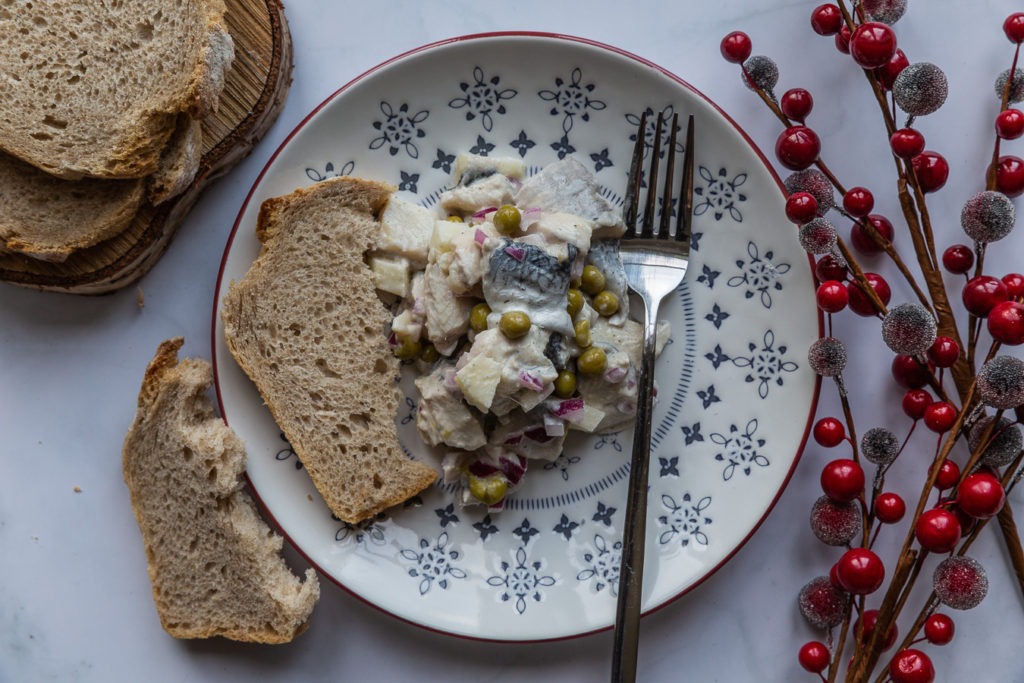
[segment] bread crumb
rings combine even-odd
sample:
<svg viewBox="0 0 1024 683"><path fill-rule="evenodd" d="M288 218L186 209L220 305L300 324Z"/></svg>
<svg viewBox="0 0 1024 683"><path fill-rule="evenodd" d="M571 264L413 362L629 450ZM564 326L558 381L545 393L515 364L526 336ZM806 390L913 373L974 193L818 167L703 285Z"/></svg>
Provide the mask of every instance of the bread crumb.
<svg viewBox="0 0 1024 683"><path fill-rule="evenodd" d="M137 287L137 297L136 299L138 308L143 309L145 304L145 300L144 293L141 287Z"/></svg>
<svg viewBox="0 0 1024 683"><path fill-rule="evenodd" d="M307 500L311 502L313 501L313 497L311 494L307 494Z"/></svg>
<svg viewBox="0 0 1024 683"><path fill-rule="evenodd" d="M79 486L75 485L72 490L76 493L81 493L82 491L82 490Z"/></svg>

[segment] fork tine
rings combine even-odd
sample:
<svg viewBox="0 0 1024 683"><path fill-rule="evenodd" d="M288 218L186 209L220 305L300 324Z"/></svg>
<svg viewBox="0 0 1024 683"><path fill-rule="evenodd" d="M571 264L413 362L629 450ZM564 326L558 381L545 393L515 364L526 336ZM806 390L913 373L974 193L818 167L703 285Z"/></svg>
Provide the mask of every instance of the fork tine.
<svg viewBox="0 0 1024 683"><path fill-rule="evenodd" d="M624 201L624 219L626 230L623 236L628 238L636 236L639 189L642 175L643 157L645 146L645 134L647 118L646 109L641 115L640 121L637 131L635 144L629 170Z"/></svg>
<svg viewBox="0 0 1024 683"><path fill-rule="evenodd" d="M693 198L694 150L694 117L691 113L688 119L684 157L684 164L683 175L679 195L680 206L677 218L676 240L688 246L691 239L693 208Z"/></svg>
<svg viewBox="0 0 1024 683"><path fill-rule="evenodd" d="M656 125L652 154L647 181L648 188L641 233L641 238L649 238L653 236L653 227L657 196L657 188L661 147L662 124L663 120L661 113L659 112Z"/></svg>
<svg viewBox="0 0 1024 683"><path fill-rule="evenodd" d="M661 217L659 230L656 236L660 239L668 239L670 235L671 218L673 201L672 196L672 189L675 161L675 150L677 142L678 120L678 113L673 113L668 148L668 161L666 169L662 195Z"/></svg>

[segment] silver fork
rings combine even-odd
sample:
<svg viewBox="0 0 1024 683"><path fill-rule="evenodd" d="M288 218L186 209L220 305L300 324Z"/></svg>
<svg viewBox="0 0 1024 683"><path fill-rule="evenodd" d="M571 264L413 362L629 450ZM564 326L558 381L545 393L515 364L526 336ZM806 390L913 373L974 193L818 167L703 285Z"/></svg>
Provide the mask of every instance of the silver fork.
<svg viewBox="0 0 1024 683"><path fill-rule="evenodd" d="M654 229L663 120L658 113L647 181L647 194L642 223L638 231L638 199L643 179L643 163L647 118L646 111L642 116L631 163L626 193L624 218L627 229L620 243L620 252L629 286L644 302L644 338L642 359L638 381L638 402L626 508L613 649L612 683L636 681L636 673L645 545L652 402L658 308L663 298L679 286L687 270L691 234L692 206L694 123L692 114L688 121L684 154L684 165L675 233L670 235L674 164L678 127L678 113L672 116L667 155L667 165L661 198L661 219L656 233Z"/></svg>

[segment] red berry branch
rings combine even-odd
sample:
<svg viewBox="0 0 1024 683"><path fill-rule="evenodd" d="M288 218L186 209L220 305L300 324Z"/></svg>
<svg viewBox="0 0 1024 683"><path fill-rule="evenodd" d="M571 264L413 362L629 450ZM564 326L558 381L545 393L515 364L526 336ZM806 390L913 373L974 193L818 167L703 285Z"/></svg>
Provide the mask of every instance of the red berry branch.
<svg viewBox="0 0 1024 683"><path fill-rule="evenodd" d="M798 595L798 607L810 626L823 634L799 648L798 665L825 681L929 682L936 677L928 650L949 644L954 638L955 620L941 609L964 610L979 606L989 590L985 568L967 552L992 519L997 519L1014 571L1024 592L1024 553L1006 496L1020 480L1024 455L1024 362L1004 349L1024 345L1024 274L1010 273L997 277L984 271L986 247L1007 237L1016 223L1013 199L1024 192L1024 159L1003 153L1002 143L1024 137L1024 112L1011 106L1024 99L1024 70L1016 67L1024 38L1024 12L1010 15L1001 27L1014 48L1011 66L996 78L992 159L983 174L983 188L965 200L959 220L967 242L938 248L927 199L949 180L949 161L929 147L917 121L943 107L949 91L945 72L930 62L911 62L899 46L894 25L906 12L906 0L840 0L818 6L810 13L811 30L828 38L861 71L878 105L896 174L895 190L902 221L875 212L876 188L846 187L823 160L822 141L810 122L815 100L807 89L792 88L776 96L780 70L772 58L753 54L750 36L737 30L720 41L722 57L740 66L743 81L783 124L774 147L777 161L792 172L784 181L788 196L784 210L803 248L815 257L816 303L826 317L826 334L808 349L808 364L820 375L834 380L843 415L820 417L811 431L816 445L839 453L821 469L819 494L810 511L811 529L820 542L837 550L830 570L806 583ZM892 353L891 376L905 390L899 407L910 423L902 435L885 426L871 426L858 439L853 399L845 386L846 347L833 331L833 317L847 312L877 320L879 334ZM887 485L889 470L906 449L919 425L933 436L934 452L920 464L921 490L900 494ZM859 257L884 254L913 295L910 301L892 302L893 290L882 275L863 269ZM894 558L885 559L875 543L882 533L903 533ZM911 593L919 577L931 575L931 591L922 601ZM909 262L895 244L908 236L914 254ZM963 278L958 292L950 296L946 279ZM849 224L848 241L840 237L839 222ZM959 320L953 304L963 306Z"/></svg>

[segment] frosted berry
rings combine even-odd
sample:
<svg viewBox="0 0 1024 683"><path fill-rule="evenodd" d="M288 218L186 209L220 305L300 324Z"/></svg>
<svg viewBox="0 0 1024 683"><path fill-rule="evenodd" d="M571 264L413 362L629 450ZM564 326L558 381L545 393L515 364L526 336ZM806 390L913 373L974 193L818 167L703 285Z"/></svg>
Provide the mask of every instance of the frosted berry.
<svg viewBox="0 0 1024 683"><path fill-rule="evenodd" d="M962 291L962 301L967 311L973 315L984 318L998 303L1008 300L1008 294L1006 286L1001 280L989 275L979 275L968 280Z"/></svg>
<svg viewBox="0 0 1024 683"><path fill-rule="evenodd" d="M934 613L926 619L924 626L924 635L928 642L934 645L941 646L945 645L951 642L955 633L955 625L952 619L947 615L940 613Z"/></svg>
<svg viewBox="0 0 1024 683"><path fill-rule="evenodd" d="M872 193L867 188L861 187L855 187L848 190L843 196L843 208L851 215L857 218L866 216L870 213L874 206L874 199Z"/></svg>
<svg viewBox="0 0 1024 683"><path fill-rule="evenodd" d="M891 90L899 74L909 65L909 61L905 54L902 50L896 49L895 53L885 65L875 69L875 74L882 86L887 90Z"/></svg>
<svg viewBox="0 0 1024 683"><path fill-rule="evenodd" d="M955 514L943 508L933 508L922 512L915 526L915 536L922 548L935 553L948 553L955 548L961 537L961 526L959 520Z"/></svg>
<svg viewBox="0 0 1024 683"><path fill-rule="evenodd" d="M847 355L845 347L839 339L832 337L826 337L817 340L809 347L808 354L809 365L818 374L825 377L834 377L842 374L847 361Z"/></svg>
<svg viewBox="0 0 1024 683"><path fill-rule="evenodd" d="M776 155L781 164L791 170L797 171L804 170L811 166L818 157L820 150L820 139L813 130L805 126L792 126L781 132L777 139L775 149Z"/></svg>
<svg viewBox="0 0 1024 683"><path fill-rule="evenodd" d="M1006 69L997 76L994 85L995 95L1001 100L1006 93L1007 95L1007 103L1015 103L1024 100L1024 73L1019 66L1014 72L1012 82L1010 82L1010 69ZM1007 87L1009 87L1009 91L1007 94Z"/></svg>
<svg viewBox="0 0 1024 683"><path fill-rule="evenodd" d="M800 649L798 655L798 662L803 669L811 673L820 673L826 670L830 663L831 656L828 648L825 644L818 641L811 641L804 644Z"/></svg>
<svg viewBox="0 0 1024 683"><path fill-rule="evenodd" d="M982 401L990 407L1002 410L1014 408L1024 403L1024 361L1012 356L1001 355L993 358L985 363L977 373L976 382L977 390Z"/></svg>
<svg viewBox="0 0 1024 683"><path fill-rule="evenodd" d="M854 626L854 633L858 634L859 642L866 645L870 640L876 625L880 610L874 609L864 611L862 616L855 621ZM891 624L889 630L881 644L882 651L890 649L895 643L898 633L898 629L895 624Z"/></svg>
<svg viewBox="0 0 1024 683"><path fill-rule="evenodd" d="M919 362L915 357L903 354L898 354L894 357L891 367L891 373L896 382L901 386L907 389L918 389L928 384L931 376L930 368Z"/></svg>
<svg viewBox="0 0 1024 683"><path fill-rule="evenodd" d="M936 401L931 404L925 409L923 417L923 422L930 430L940 434L944 433L950 430L955 422L957 417L957 412L955 407L950 403L943 401Z"/></svg>
<svg viewBox="0 0 1024 683"><path fill-rule="evenodd" d="M885 492L878 495L874 504L874 509L875 515L879 522L887 524L894 524L900 521L904 516L906 512L906 506L904 500L898 494L891 492Z"/></svg>
<svg viewBox="0 0 1024 683"><path fill-rule="evenodd" d="M827 254L819 258L815 265L815 274L819 281L824 282L830 280L841 281L845 281L849 274L847 266L841 259L837 259L835 255L831 254Z"/></svg>
<svg viewBox="0 0 1024 683"><path fill-rule="evenodd" d="M803 122L810 113L813 107L813 99L810 92L802 88L792 88L783 94L779 102L780 108L785 116L794 121Z"/></svg>
<svg viewBox="0 0 1024 683"><path fill-rule="evenodd" d="M893 683L932 683L935 679L935 669L928 655L917 649L908 648L898 652L891 661L889 665L889 674Z"/></svg>
<svg viewBox="0 0 1024 683"><path fill-rule="evenodd" d="M865 477L862 467L855 461L850 459L837 459L825 465L820 476L820 483L825 494L835 502L846 503L856 500L863 493Z"/></svg>
<svg viewBox="0 0 1024 683"><path fill-rule="evenodd" d="M837 576L842 587L854 595L866 595L874 592L880 588L885 579L885 567L879 556L872 551L865 548L852 548L844 553L837 563Z"/></svg>
<svg viewBox="0 0 1024 683"><path fill-rule="evenodd" d="M884 342L894 353L913 355L925 353L936 339L936 320L920 303L908 302L890 308L882 321L881 331Z"/></svg>
<svg viewBox="0 0 1024 683"><path fill-rule="evenodd" d="M919 62L910 65L903 69L894 81L892 90L895 101L902 111L912 116L922 116L932 113L940 108L945 101L948 94L948 81L942 69L932 63Z"/></svg>
<svg viewBox="0 0 1024 683"><path fill-rule="evenodd" d="M810 193L801 191L794 193L787 198L785 209L787 217L790 221L799 225L809 222L818 216L818 204L816 199Z"/></svg>
<svg viewBox="0 0 1024 683"><path fill-rule="evenodd" d="M996 174L996 189L1011 198L1019 196L1024 190L1024 160L1014 155L1003 155L998 160Z"/></svg>
<svg viewBox="0 0 1024 683"><path fill-rule="evenodd" d="M845 612L850 600L850 596L832 584L828 577L822 576L814 578L802 588L798 596L798 605L801 613L812 626L824 629L832 628L842 622Z"/></svg>
<svg viewBox="0 0 1024 683"><path fill-rule="evenodd" d="M888 63L895 53L896 49L896 37L894 31L884 23L871 21L863 23L856 28L851 36L849 46L851 56L857 64L866 69L872 69L880 67Z"/></svg>
<svg viewBox="0 0 1024 683"><path fill-rule="evenodd" d="M954 462L947 459L941 465L934 481L934 487L940 491L945 491L955 486L959 480L961 473L959 466Z"/></svg>
<svg viewBox="0 0 1024 683"><path fill-rule="evenodd" d="M850 294L849 308L859 315L866 316L876 315L877 311L869 297L864 292L856 281L846 283ZM867 283L871 286L883 305L887 305L891 298L891 290L886 280L881 276L875 273L865 272L864 276Z"/></svg>
<svg viewBox="0 0 1024 683"><path fill-rule="evenodd" d="M844 309L847 305L849 301L849 296L848 291L843 283L835 280L830 280L822 283L818 288L816 292L816 301L819 308L828 313L836 313Z"/></svg>
<svg viewBox="0 0 1024 683"><path fill-rule="evenodd" d="M957 491L957 503L962 511L972 517L978 519L989 519L1001 511L1005 502L1005 491L999 479L989 472L979 471L968 475L960 485Z"/></svg>
<svg viewBox="0 0 1024 683"><path fill-rule="evenodd" d="M959 274L965 274L973 267L975 258L973 250L969 246L961 244L949 246L943 253L942 258L943 265L949 273Z"/></svg>
<svg viewBox="0 0 1024 683"><path fill-rule="evenodd" d="M936 192L944 186L949 176L949 165L945 158L937 152L926 150L912 159L911 164L923 192L928 193Z"/></svg>
<svg viewBox="0 0 1024 683"><path fill-rule="evenodd" d="M743 64L743 79L748 88L771 92L778 82L779 72L777 65L773 60L766 56L759 55L748 58Z"/></svg>
<svg viewBox="0 0 1024 683"><path fill-rule="evenodd" d="M1024 304L1017 301L1005 301L996 305L989 313L987 320L988 330L993 339L1007 345L1016 346L1024 343Z"/></svg>
<svg viewBox="0 0 1024 683"><path fill-rule="evenodd" d="M981 457L981 463L990 467L998 468L1003 467L1011 463L1024 447L1024 437L1019 426L1010 422L1007 418L1001 417L996 425L992 429ZM969 432L968 443L972 452L976 451L979 447L994 418L990 416L986 416L977 422Z"/></svg>
<svg viewBox="0 0 1024 683"><path fill-rule="evenodd" d="M812 11L811 18L811 25L813 30L818 34L824 36L834 35L838 33L843 25L843 16L838 6L834 4L824 4L817 7Z"/></svg>
<svg viewBox="0 0 1024 683"><path fill-rule="evenodd" d="M1008 235L1014 227L1015 217L1014 205L1006 195L1000 192L992 191L983 191L977 193L967 200L961 212L961 225L967 235L977 242L989 243L997 241Z"/></svg>
<svg viewBox="0 0 1024 683"><path fill-rule="evenodd" d="M925 145L925 138L920 132L912 128L903 128L894 132L890 138L890 146L894 154L901 159L909 160L915 157L924 151Z"/></svg>
<svg viewBox="0 0 1024 683"><path fill-rule="evenodd" d="M869 461L877 465L886 465L890 463L897 457L900 447L899 440L893 432L883 427L874 427L865 432L861 439L861 454Z"/></svg>
<svg viewBox="0 0 1024 683"><path fill-rule="evenodd" d="M726 35L722 40L720 44L720 50L723 57L726 61L739 64L744 62L750 56L752 48L751 40L746 33L739 31L735 31Z"/></svg>
<svg viewBox="0 0 1024 683"><path fill-rule="evenodd" d="M998 114L995 120L995 127L997 135L1002 139L1011 140L1016 139L1024 135L1024 113L1017 109L1006 109Z"/></svg>
<svg viewBox="0 0 1024 683"><path fill-rule="evenodd" d="M922 389L910 389L904 395L901 401L901 406L905 414L913 420L918 420L923 418L924 412L929 405L933 402L931 395L926 391Z"/></svg>
<svg viewBox="0 0 1024 683"><path fill-rule="evenodd" d="M973 558L966 556L953 556L942 561L935 569L933 576L933 589L941 602L951 608L961 610L972 609L982 602L988 591L988 580L984 568Z"/></svg>
<svg viewBox="0 0 1024 683"><path fill-rule="evenodd" d="M836 205L834 190L832 184L822 172L816 169L808 168L808 169L790 174L784 181L784 186L789 193L806 192L812 195L818 203L817 214L823 216Z"/></svg>
<svg viewBox="0 0 1024 683"><path fill-rule="evenodd" d="M854 503L838 503L825 496L820 496L812 507L810 518L810 525L813 533L821 542L831 546L847 546L862 530L862 517L859 507Z"/></svg>
<svg viewBox="0 0 1024 683"><path fill-rule="evenodd" d="M1009 273L1001 278L1007 289L1008 296L1011 298L1024 298L1024 274L1016 273Z"/></svg>
<svg viewBox="0 0 1024 683"><path fill-rule="evenodd" d="M870 19L892 25L902 17L906 10L907 4L907 0L862 0L861 5Z"/></svg>
<svg viewBox="0 0 1024 683"><path fill-rule="evenodd" d="M1012 43L1019 44L1024 42L1024 13L1018 12L1009 15L1003 23L1003 29L1006 36Z"/></svg>
<svg viewBox="0 0 1024 683"><path fill-rule="evenodd" d="M812 429L814 441L825 448L831 448L836 446L843 442L846 438L845 428L842 422L833 417L825 417L817 421Z"/></svg>
<svg viewBox="0 0 1024 683"><path fill-rule="evenodd" d="M939 368L948 368L953 366L958 359L960 350L957 342L952 338L945 336L938 336L933 342L927 353L929 361Z"/></svg>
<svg viewBox="0 0 1024 683"><path fill-rule="evenodd" d="M808 253L818 255L830 253L836 248L838 237L835 226L824 218L819 217L801 226L799 230L798 237L800 244Z"/></svg>

